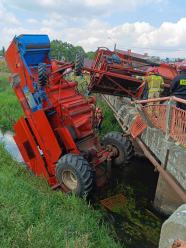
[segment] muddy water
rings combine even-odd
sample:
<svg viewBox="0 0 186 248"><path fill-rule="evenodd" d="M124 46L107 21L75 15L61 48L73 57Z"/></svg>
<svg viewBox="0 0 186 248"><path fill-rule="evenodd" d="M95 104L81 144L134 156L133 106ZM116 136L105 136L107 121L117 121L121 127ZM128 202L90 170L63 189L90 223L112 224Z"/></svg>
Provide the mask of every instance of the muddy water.
<svg viewBox="0 0 186 248"><path fill-rule="evenodd" d="M21 163L23 163L23 159L14 140L13 137L13 133L9 132L4 133L4 135L0 130L0 143L2 143L7 151L8 151L13 158L15 160Z"/></svg>

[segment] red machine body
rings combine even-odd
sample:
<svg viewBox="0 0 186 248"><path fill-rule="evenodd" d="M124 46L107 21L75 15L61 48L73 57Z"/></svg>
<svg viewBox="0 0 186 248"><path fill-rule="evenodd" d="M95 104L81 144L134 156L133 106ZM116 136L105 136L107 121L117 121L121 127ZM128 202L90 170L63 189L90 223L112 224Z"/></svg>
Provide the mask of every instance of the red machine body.
<svg viewBox="0 0 186 248"><path fill-rule="evenodd" d="M87 99L79 93L76 87L78 83L67 81L63 76L68 68L72 68L74 64L60 62L55 60L50 60L49 54L50 50L50 43L47 36L43 35L22 35L14 39L7 50L5 57L12 74L11 81L12 86L22 106L25 116L20 118L14 126L15 134L14 138L25 161L29 168L37 175L46 177L51 186L56 186L58 183L56 177L56 164L63 155L70 153L80 155L87 159L95 171L98 166L111 157L112 151L108 151L101 146L97 134L94 129L94 122L95 100L93 96ZM46 73L47 77L46 82L42 82L39 78L38 69L40 63L45 65Z"/></svg>
<svg viewBox="0 0 186 248"><path fill-rule="evenodd" d="M151 61L145 56L139 56L139 54L134 54L130 51L126 52L119 50L111 51L106 48L98 48L96 55L91 67L84 69L90 72L90 83L88 87L90 92L95 92L119 96L123 96L130 97L134 99L139 99L143 91L143 82L142 77L146 75L148 71L155 67L157 68L158 72L164 79L166 87L169 87L171 81L177 74L176 68L168 64L160 63L155 63Z"/></svg>

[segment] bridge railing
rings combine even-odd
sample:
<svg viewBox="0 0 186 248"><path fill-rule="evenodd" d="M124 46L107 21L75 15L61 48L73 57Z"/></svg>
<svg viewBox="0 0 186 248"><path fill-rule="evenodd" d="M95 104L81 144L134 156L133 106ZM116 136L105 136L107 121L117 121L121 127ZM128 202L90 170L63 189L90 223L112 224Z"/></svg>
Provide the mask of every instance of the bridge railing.
<svg viewBox="0 0 186 248"><path fill-rule="evenodd" d="M179 143L185 146L186 146L186 111L181 109L175 108L177 107L173 107L172 118L171 128L170 131L170 136Z"/></svg>
<svg viewBox="0 0 186 248"><path fill-rule="evenodd" d="M147 126L151 126L162 130L168 140L169 136L170 137L177 142L177 143L186 147L186 111L178 107L178 103L186 104L186 100L181 99L176 97L163 97L165 98L160 98L137 101L134 103L136 104L140 114L133 123L130 129L131 134L134 138L138 136Z"/></svg>

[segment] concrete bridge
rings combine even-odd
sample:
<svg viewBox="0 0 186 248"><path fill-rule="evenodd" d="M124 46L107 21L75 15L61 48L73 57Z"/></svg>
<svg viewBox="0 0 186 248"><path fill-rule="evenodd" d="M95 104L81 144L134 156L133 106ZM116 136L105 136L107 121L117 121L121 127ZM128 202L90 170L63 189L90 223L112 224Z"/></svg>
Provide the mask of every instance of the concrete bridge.
<svg viewBox="0 0 186 248"><path fill-rule="evenodd" d="M143 105L132 105L130 99L114 96L102 95L102 96L112 110L118 122L125 133L129 133L133 136L134 140L139 141L138 143L147 148L149 152L145 154L152 161L160 173L155 194L154 203L155 208L161 212L168 215L174 212L181 204L186 203L186 111L176 108L175 103L175 99L166 98L164 104L159 104L157 99L155 103Z"/></svg>

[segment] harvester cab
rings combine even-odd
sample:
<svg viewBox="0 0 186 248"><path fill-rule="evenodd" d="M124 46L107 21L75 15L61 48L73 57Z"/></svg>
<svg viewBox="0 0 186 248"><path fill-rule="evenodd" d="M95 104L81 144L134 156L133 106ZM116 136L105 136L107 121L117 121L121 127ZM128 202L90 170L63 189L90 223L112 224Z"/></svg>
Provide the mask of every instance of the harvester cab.
<svg viewBox="0 0 186 248"><path fill-rule="evenodd" d="M59 187L66 192L73 192L79 196L88 195L92 190L94 185L101 186L108 180L110 173L110 162L114 165L125 165L133 155L133 149L130 141L119 133L113 132L105 136L101 144L94 126L95 102L95 97L86 98L78 92L76 82L66 80L64 75L75 67L73 63L61 62L50 58L50 42L47 35L21 35L14 38L6 52L5 57L8 65L12 73L11 80L11 84L23 109L24 115L17 122L14 126L15 133L14 138L25 162L30 170L37 176L44 176L52 187Z"/></svg>

